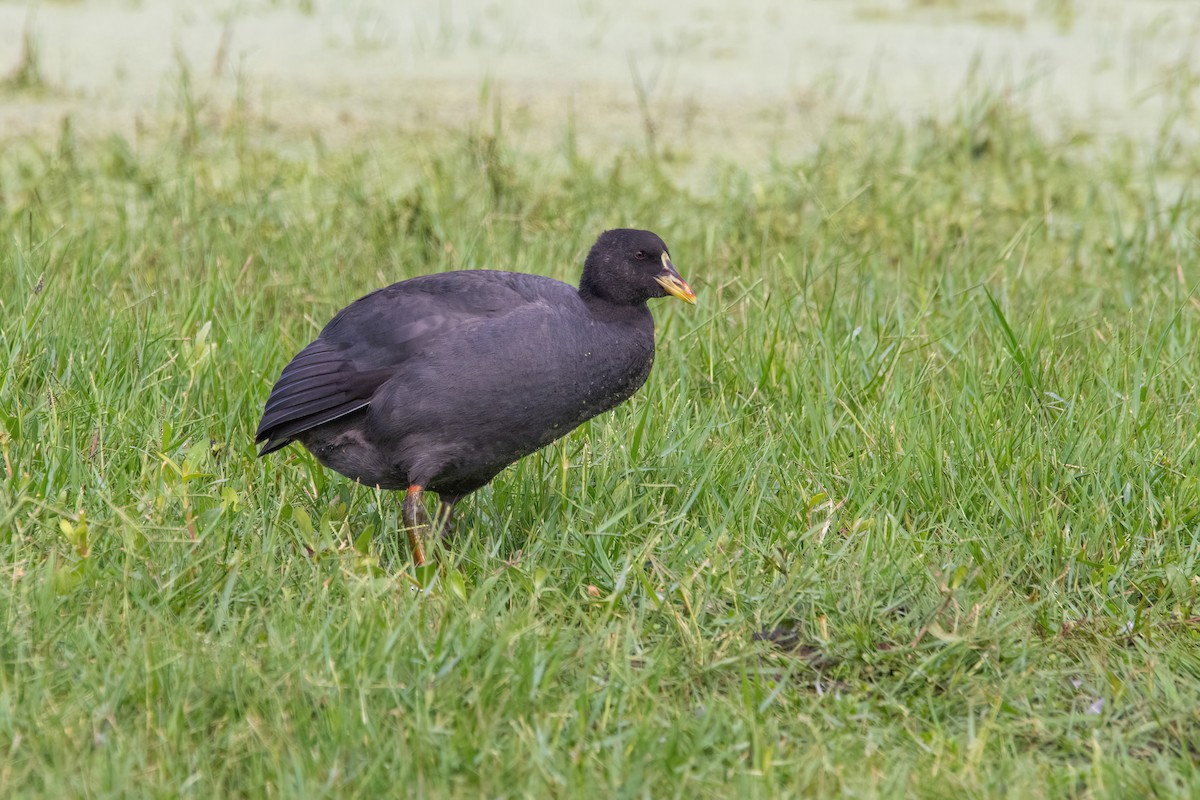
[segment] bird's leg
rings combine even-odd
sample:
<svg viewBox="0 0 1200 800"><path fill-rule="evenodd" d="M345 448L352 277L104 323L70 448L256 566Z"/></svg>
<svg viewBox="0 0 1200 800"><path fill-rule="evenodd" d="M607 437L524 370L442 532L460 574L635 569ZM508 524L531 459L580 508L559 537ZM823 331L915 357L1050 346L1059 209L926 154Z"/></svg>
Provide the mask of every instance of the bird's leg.
<svg viewBox="0 0 1200 800"><path fill-rule="evenodd" d="M419 567L427 564L422 539L429 526L429 518L424 506L423 497L423 487L415 484L408 488L403 503L403 520L415 564Z"/></svg>
<svg viewBox="0 0 1200 800"><path fill-rule="evenodd" d="M455 496L447 496L443 495L440 499L440 504L435 520L435 527L440 537L447 539L453 538L454 528L454 509L456 504L460 498Z"/></svg>

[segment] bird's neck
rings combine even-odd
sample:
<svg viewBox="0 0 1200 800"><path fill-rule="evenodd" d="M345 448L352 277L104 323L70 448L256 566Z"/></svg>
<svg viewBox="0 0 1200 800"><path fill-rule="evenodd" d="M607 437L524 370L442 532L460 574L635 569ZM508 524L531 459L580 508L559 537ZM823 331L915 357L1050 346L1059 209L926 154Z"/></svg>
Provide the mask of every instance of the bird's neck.
<svg viewBox="0 0 1200 800"><path fill-rule="evenodd" d="M639 329L648 323L649 329L653 331L653 317L645 300L629 303L617 303L605 298L586 292L581 289L579 293L582 303L592 318L599 322L610 323L617 323L626 325L634 322Z"/></svg>
<svg viewBox="0 0 1200 800"><path fill-rule="evenodd" d="M636 307L640 306L644 307L646 303L646 298L637 294L628 287L621 284L615 286L594 280L586 268L580 280L579 293L581 298L588 304L605 303L615 306Z"/></svg>

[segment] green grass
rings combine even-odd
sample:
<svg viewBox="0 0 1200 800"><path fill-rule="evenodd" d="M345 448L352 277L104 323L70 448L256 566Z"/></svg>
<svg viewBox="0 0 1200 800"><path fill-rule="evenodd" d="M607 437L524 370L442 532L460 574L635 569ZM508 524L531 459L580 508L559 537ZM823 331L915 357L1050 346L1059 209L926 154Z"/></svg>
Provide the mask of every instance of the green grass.
<svg viewBox="0 0 1200 800"><path fill-rule="evenodd" d="M919 127L844 122L807 161L755 169L658 164L632 153L607 161L526 151L475 131L329 151L313 143L273 144L253 129L197 127L135 147L122 140L5 143L0 167L0 796L768 796L772 795L1102 797L1193 795L1200 790L1200 419L1200 265L1194 152L1041 137L1018 109L985 101ZM294 447L260 462L250 440L277 372L338 308L371 288L428 271L493 265L575 280L584 251L601 229L630 223L662 233L700 305L657 302L659 357L648 385L630 402L516 466L462 505L458 541L440 551L447 568L419 591L397 526L398 498L349 484Z"/></svg>

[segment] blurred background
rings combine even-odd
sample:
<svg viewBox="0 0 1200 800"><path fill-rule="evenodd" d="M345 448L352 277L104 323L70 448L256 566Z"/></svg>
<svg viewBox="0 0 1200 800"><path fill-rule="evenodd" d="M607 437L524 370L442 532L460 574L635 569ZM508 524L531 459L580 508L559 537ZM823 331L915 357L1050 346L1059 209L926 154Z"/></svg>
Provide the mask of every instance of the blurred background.
<svg viewBox="0 0 1200 800"><path fill-rule="evenodd" d="M0 2L0 78L8 89L0 103L0 129L7 135L54 131L70 116L77 135L133 134L180 110L180 93L210 116L238 108L268 126L312 134L325 142L430 131L502 113L509 134L525 144L557 143L568 131L584 154L631 146L655 147L665 157L694 157L716 152L752 163L766 154L803 155L837 115L877 115L910 120L939 115L973 84L1011 95L1049 128L1082 127L1094 134L1158 135L1175 102L1190 101L1200 60L1200 4L1186 0L1009 0L805 0L747 4L706 0L674 0L670 3L459 0L413 2L292 0L196 3L95 1L91 2Z"/></svg>

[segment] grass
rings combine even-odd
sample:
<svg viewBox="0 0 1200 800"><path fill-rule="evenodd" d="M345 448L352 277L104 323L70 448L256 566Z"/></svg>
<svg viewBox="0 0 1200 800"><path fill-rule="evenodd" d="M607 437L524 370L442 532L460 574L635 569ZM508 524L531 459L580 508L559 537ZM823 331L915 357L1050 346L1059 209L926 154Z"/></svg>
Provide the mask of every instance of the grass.
<svg viewBox="0 0 1200 800"><path fill-rule="evenodd" d="M20 93L43 93L49 88L43 69L40 43L35 31L33 17L27 18L22 35L19 61L9 74L0 79L0 91Z"/></svg>
<svg viewBox="0 0 1200 800"><path fill-rule="evenodd" d="M777 795L1103 797L1194 795L1200 788L1200 514L1197 206L1194 151L1045 138L1016 107L986 100L915 128L846 121L807 160L752 174L736 164L710 170L704 191L683 189L673 168L632 153L605 162L528 152L477 131L328 150L309 142L274 147L254 132L194 125L152 142L10 140L0 161L0 796L773 796ZM659 357L649 383L632 401L510 469L467 502L443 571L418 587L396 528L398 500L329 474L297 448L257 461L251 435L277 372L335 310L369 289L421 272L495 265L573 280L596 232L625 223L662 233L701 304L657 303Z"/></svg>

